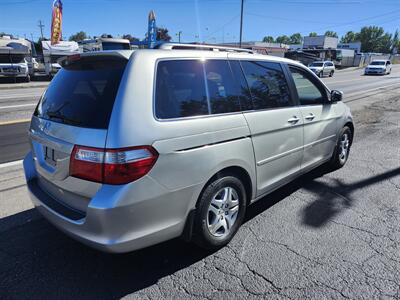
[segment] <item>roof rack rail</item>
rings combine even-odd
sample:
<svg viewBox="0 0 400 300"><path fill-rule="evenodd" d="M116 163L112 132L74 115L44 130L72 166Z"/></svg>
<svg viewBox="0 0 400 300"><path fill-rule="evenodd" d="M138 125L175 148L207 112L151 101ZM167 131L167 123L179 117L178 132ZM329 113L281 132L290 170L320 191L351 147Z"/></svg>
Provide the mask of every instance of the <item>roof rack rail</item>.
<svg viewBox="0 0 400 300"><path fill-rule="evenodd" d="M158 45L154 48L160 49L175 50L199 50L214 51L235 52L242 52L247 53L254 54L254 50L240 48L230 47L218 46L206 44L191 44L171 43L163 43Z"/></svg>

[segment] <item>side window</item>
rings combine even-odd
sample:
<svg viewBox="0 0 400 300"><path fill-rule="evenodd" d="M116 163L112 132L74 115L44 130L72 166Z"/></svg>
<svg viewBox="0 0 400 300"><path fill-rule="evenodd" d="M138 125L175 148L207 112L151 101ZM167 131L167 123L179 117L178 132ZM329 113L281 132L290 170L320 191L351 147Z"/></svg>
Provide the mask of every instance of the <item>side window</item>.
<svg viewBox="0 0 400 300"><path fill-rule="evenodd" d="M211 110L210 114L216 114L233 112L237 112L241 110L239 98L240 90L233 77L229 64L227 60L207 60L203 65L206 78L206 88L208 92Z"/></svg>
<svg viewBox="0 0 400 300"><path fill-rule="evenodd" d="M299 99L301 105L309 105L320 104L325 103L326 93L322 92L322 88L320 88L315 84L313 82L312 76L305 71L296 68L290 67L290 69L297 91Z"/></svg>
<svg viewBox="0 0 400 300"><path fill-rule="evenodd" d="M248 110L252 110L253 109L253 105L250 92L245 78L239 61L238 61L233 60L229 61L232 71L233 75L235 79L239 89L238 94L240 100L242 111Z"/></svg>
<svg viewBox="0 0 400 300"><path fill-rule="evenodd" d="M235 84L228 62L225 60L210 60L206 61L194 60L173 60L169 61L162 61L158 63L156 82L155 105L155 111L157 118L166 119L195 116L233 112L240 111L240 104L238 94L238 89Z"/></svg>
<svg viewBox="0 0 400 300"><path fill-rule="evenodd" d="M271 62L253 61L241 61L242 65L252 98L254 107L254 109L265 109L287 107L292 105L288 87L285 76L281 68L280 64Z"/></svg>

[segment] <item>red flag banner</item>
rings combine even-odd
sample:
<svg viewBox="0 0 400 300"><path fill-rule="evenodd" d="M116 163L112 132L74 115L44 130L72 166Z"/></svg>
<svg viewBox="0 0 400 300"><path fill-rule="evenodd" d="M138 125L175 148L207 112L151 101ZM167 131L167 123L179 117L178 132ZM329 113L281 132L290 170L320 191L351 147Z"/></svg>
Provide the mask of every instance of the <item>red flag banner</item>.
<svg viewBox="0 0 400 300"><path fill-rule="evenodd" d="M61 40L62 34L62 4L61 0L56 0L53 2L52 13L51 34L51 45L53 45L57 44Z"/></svg>

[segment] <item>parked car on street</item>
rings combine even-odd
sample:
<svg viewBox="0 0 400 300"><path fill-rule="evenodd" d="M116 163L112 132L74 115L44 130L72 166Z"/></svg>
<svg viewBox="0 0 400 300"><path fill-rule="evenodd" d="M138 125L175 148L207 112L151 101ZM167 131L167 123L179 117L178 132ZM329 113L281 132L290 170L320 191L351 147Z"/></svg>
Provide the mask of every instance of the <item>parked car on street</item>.
<svg viewBox="0 0 400 300"><path fill-rule="evenodd" d="M27 82L31 81L30 80L29 69L28 63L26 58L29 53L23 50L18 50L8 47L0 47L0 78L12 78L16 80L21 79Z"/></svg>
<svg viewBox="0 0 400 300"><path fill-rule="evenodd" d="M309 65L309 69L313 72L319 77L323 77L325 75L329 75L327 76L332 77L335 71L335 65L330 61L318 61L314 62Z"/></svg>
<svg viewBox="0 0 400 300"><path fill-rule="evenodd" d="M159 49L126 51L89 52L67 57L60 61L62 68L44 93L32 117L29 133L32 151L24 158L24 168L30 197L38 210L53 224L74 238L92 247L109 252L128 252L178 237L193 241L204 248L215 249L225 245L232 239L242 223L249 205L301 175L323 164L335 169L344 166L348 158L354 134L354 126L350 110L342 101L342 92L329 90L318 77L301 64L284 58L255 54L250 50L202 45L162 44Z"/></svg>
<svg viewBox="0 0 400 300"><path fill-rule="evenodd" d="M384 75L389 74L391 73L392 65L390 61L388 60L373 60L365 69L365 75L375 74Z"/></svg>

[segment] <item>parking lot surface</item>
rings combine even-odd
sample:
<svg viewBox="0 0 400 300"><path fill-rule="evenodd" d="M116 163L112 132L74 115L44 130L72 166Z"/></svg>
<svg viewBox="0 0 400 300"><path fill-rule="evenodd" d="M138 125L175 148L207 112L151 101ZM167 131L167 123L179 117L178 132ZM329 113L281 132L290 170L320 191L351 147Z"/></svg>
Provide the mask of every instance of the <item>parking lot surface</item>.
<svg viewBox="0 0 400 300"><path fill-rule="evenodd" d="M137 299L188 299L192 298L209 299L297 299L301 298L324 299L330 298L363 299L400 299L400 90L382 86L372 92L361 92L345 99L353 110L356 126L356 135L347 166L337 171L328 173L323 167L314 171L264 198L249 208L246 222L229 245L215 252L208 252L179 240L175 240L128 254L118 255L102 254L68 238L43 219L32 207L27 195L20 163L0 165L0 299L114 299L118 298Z"/></svg>

